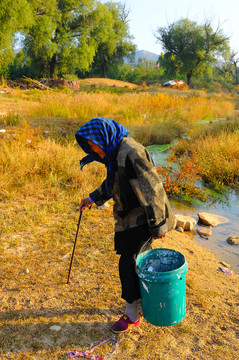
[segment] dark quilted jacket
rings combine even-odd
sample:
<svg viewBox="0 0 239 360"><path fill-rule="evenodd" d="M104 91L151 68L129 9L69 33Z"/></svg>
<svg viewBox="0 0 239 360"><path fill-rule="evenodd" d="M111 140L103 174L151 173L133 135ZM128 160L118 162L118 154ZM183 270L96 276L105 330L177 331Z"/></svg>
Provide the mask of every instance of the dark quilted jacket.
<svg viewBox="0 0 239 360"><path fill-rule="evenodd" d="M175 228L175 217L172 211L162 183L157 172L152 159L146 148L130 137L127 137L122 140L116 160L117 168L116 167L112 196L106 195L105 182L97 189L90 194L91 199L99 206L103 204L112 197L114 201L115 232L121 232L147 224L150 236L154 237L159 236Z"/></svg>

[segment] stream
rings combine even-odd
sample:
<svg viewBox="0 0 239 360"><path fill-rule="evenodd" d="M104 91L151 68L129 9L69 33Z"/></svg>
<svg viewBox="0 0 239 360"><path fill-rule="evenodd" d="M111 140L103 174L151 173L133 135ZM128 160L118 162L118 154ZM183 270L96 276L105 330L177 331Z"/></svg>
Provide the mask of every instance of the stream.
<svg viewBox="0 0 239 360"><path fill-rule="evenodd" d="M231 236L239 236L239 193L229 189L226 195L226 202L216 201L212 204L206 202L199 205L181 201L170 200L170 203L175 213L193 217L198 221L198 212L205 212L226 217L230 222L213 227L211 236L207 239L200 237L196 231L198 224L194 227L193 231L187 232L192 238L195 241L200 245L208 249L214 253L220 261L223 261L230 264L232 270L239 274L239 245L229 245L226 240ZM166 150L160 151L155 151L156 146L150 146L148 148L155 163L159 163L163 166L166 165L170 151Z"/></svg>

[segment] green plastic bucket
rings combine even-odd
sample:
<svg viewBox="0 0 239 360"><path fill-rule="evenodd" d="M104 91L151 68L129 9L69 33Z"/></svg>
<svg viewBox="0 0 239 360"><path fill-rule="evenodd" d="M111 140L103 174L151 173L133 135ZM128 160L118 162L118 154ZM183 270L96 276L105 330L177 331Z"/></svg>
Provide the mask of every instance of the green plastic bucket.
<svg viewBox="0 0 239 360"><path fill-rule="evenodd" d="M150 323L157 326L169 326L174 325L182 321L186 313L186 290L185 279L188 266L184 255L177 251L170 249L162 248L158 248L143 252L137 257L136 264L136 272L139 278L142 309L144 318Z"/></svg>

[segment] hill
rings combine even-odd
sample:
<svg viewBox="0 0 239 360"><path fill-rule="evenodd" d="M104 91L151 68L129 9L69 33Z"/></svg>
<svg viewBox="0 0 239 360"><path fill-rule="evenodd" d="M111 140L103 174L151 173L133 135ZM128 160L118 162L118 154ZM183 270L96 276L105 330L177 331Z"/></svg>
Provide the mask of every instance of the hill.
<svg viewBox="0 0 239 360"><path fill-rule="evenodd" d="M136 52L135 56L135 60L138 61L139 57L147 58L149 60L157 61L159 56L160 55L144 50L140 50Z"/></svg>
<svg viewBox="0 0 239 360"><path fill-rule="evenodd" d="M135 62L138 62L139 57L147 58L148 60L152 60L156 62L157 62L159 55L145 50L138 50L140 51L136 51L135 56ZM125 62L128 63L131 61L127 58L125 58Z"/></svg>

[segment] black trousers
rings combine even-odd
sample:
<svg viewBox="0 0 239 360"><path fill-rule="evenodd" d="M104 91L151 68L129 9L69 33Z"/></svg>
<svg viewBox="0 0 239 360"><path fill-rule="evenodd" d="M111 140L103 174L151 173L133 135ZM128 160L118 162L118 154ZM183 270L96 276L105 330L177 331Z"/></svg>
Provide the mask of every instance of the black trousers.
<svg viewBox="0 0 239 360"><path fill-rule="evenodd" d="M131 255L121 255L119 262L119 272L121 283L122 293L121 297L129 303L131 303L136 300L140 299L140 295L139 280L137 275L135 271L136 259L137 254L133 254Z"/></svg>
<svg viewBox="0 0 239 360"><path fill-rule="evenodd" d="M129 303L133 303L133 301L140 299L140 291L138 275L137 275L135 270L136 266L136 260L138 253L135 254L129 254L131 255L124 254L126 255L122 254L121 255L119 262L119 272L121 283L122 290L122 294L121 297ZM144 246L143 251L150 249L151 249L151 245L152 241L150 241Z"/></svg>

